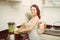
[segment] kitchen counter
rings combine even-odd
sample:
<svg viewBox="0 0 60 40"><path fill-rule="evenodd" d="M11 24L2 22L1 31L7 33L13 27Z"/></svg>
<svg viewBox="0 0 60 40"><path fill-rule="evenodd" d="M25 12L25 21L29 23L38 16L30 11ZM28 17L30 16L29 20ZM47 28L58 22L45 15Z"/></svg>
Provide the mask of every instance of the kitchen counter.
<svg viewBox="0 0 60 40"><path fill-rule="evenodd" d="M45 34L41 34L43 35L40 35L40 39L43 40L60 40L60 37L56 36L49 35Z"/></svg>
<svg viewBox="0 0 60 40"><path fill-rule="evenodd" d="M8 30L6 29L7 30L0 31L0 40L4 40L2 39L9 40L7 39L8 37Z"/></svg>
<svg viewBox="0 0 60 40"><path fill-rule="evenodd" d="M44 31L44 35L45 34L56 36L59 36L60 38L60 30L55 30L51 29L47 29Z"/></svg>
<svg viewBox="0 0 60 40"><path fill-rule="evenodd" d="M41 34L40 37L41 40L60 40L60 37L59 36L55 36L46 34ZM7 40L10 38L6 36L8 36L8 30L4 30L0 32L3 32L1 33L0 34L0 39L4 39L9 38ZM9 40L15 40L19 39L20 40L21 36L20 34L16 35L17 34L11 34L13 35L9 35L11 39ZM48 30L48 29L47 28L47 30Z"/></svg>

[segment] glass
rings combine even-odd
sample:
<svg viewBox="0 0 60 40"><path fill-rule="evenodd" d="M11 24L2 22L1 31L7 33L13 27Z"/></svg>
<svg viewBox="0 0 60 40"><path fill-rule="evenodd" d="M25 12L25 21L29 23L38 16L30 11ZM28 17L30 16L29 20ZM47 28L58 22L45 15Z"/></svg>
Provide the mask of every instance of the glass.
<svg viewBox="0 0 60 40"><path fill-rule="evenodd" d="M10 34L13 34L14 32L15 27L15 23L13 22L9 22L8 25L9 29L8 29Z"/></svg>

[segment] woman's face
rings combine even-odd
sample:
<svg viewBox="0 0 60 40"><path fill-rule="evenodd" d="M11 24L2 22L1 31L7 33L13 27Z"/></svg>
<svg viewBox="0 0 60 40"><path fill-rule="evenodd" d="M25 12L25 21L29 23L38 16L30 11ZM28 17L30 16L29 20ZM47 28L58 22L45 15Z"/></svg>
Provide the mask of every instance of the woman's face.
<svg viewBox="0 0 60 40"><path fill-rule="evenodd" d="M35 7L31 7L31 11L32 15L33 16L37 15L37 9Z"/></svg>

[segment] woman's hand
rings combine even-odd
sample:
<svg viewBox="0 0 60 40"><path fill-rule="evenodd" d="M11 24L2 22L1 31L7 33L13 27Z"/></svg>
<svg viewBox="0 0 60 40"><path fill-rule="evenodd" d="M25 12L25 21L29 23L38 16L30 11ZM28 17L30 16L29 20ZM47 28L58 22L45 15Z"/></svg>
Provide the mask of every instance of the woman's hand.
<svg viewBox="0 0 60 40"><path fill-rule="evenodd" d="M44 30L38 29L37 30L37 31L39 35L43 34Z"/></svg>

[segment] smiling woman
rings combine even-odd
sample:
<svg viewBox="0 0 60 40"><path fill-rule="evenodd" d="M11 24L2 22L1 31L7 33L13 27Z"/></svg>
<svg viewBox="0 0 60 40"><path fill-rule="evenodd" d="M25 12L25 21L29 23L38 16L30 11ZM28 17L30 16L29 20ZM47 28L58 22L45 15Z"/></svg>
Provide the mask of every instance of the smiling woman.
<svg viewBox="0 0 60 40"><path fill-rule="evenodd" d="M29 39L32 40L40 40L40 36L38 34L36 30L37 30L39 21L40 19L40 11L37 5L33 4L35 5L33 5L30 7L31 11L32 17L27 24L27 27L24 29L19 30L19 32L27 32L29 35ZM34 34L35 34L35 35L34 36Z"/></svg>

